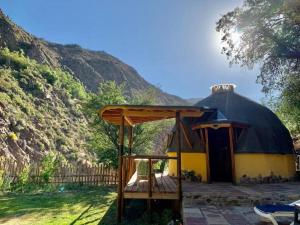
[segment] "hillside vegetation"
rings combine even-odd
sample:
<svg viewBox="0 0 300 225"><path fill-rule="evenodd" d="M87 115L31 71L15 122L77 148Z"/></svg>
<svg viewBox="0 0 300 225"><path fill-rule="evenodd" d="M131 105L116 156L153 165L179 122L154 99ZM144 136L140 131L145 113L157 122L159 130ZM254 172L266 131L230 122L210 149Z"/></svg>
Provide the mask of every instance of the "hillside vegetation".
<svg viewBox="0 0 300 225"><path fill-rule="evenodd" d="M112 137L116 137L118 130L113 126L99 121L95 111L105 104L157 104L180 105L188 104L183 99L163 92L143 79L136 70L118 59L102 51L91 51L74 44L66 45L51 43L31 35L13 22L0 10L0 155L21 162L28 162L32 160L40 160L50 152L58 153L64 159L70 162L81 162L101 160L110 163L115 162L117 143ZM138 152L151 150L159 144L154 143L158 132L162 132L162 126L158 129L151 125L138 126L135 130L139 137L135 139L133 150ZM113 94L117 89L121 93L116 100ZM113 88L103 91L101 87L111 87ZM138 146L143 144L142 151ZM118 101L119 97L124 101Z"/></svg>
<svg viewBox="0 0 300 225"><path fill-rule="evenodd" d="M91 159L91 156L86 147L86 141L90 135L90 131L88 127L88 122L82 111L82 103L88 96L83 85L69 74L59 69L53 69L46 65L39 64L35 61L30 59L19 52L11 52L6 48L0 50L0 155L20 161L26 161L40 159L50 151L59 152L63 157L69 161L82 161Z"/></svg>

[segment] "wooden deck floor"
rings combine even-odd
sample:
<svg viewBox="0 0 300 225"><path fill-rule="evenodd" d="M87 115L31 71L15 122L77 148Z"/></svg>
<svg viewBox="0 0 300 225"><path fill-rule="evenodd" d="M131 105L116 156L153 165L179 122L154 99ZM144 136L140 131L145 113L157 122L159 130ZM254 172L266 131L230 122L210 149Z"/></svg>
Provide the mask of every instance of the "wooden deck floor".
<svg viewBox="0 0 300 225"><path fill-rule="evenodd" d="M137 182L137 177L136 173L135 173L130 180L126 186L124 190L124 198L145 199L178 199L177 189L175 181L169 176L160 174L155 174L155 180L152 181L153 185L152 186L152 195L153 196L149 197L148 188L148 180L139 180L139 182Z"/></svg>

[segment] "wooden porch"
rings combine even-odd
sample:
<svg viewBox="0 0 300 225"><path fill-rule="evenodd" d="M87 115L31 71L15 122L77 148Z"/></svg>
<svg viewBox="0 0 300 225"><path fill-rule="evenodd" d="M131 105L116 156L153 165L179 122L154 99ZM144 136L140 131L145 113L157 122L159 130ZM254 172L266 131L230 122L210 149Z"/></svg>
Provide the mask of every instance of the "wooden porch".
<svg viewBox="0 0 300 225"><path fill-rule="evenodd" d="M153 162L157 162L157 160L167 160L172 159L176 161L177 157L160 156L145 156L137 155L135 156L123 156L123 169L125 181L127 181L123 185L123 189L122 191L124 199L160 199L179 200L180 196L178 182L178 177L172 177L167 175L162 172L153 172ZM135 160L146 160L150 169L146 177L139 178L138 171L136 171L137 166Z"/></svg>
<svg viewBox="0 0 300 225"><path fill-rule="evenodd" d="M124 210L125 199L147 199L149 208L151 211L151 200L156 199L165 199L174 200L179 214L181 214L182 193L181 178L181 141L180 136L181 128L180 124L183 117L201 117L206 109L189 106L164 106L142 105L108 105L99 110L99 117L111 123L119 126L119 142L118 195L118 215L117 213L118 222L121 222L121 220ZM170 157L162 155L158 156L148 155L132 155L133 133L133 129L135 125L148 122L161 120L175 118L176 122L176 141L177 157ZM177 168L177 177L173 178L163 173L164 172L159 173L153 170L153 163L158 160L176 160ZM136 160L145 160L148 164L147 175L140 176L136 166ZM125 127L128 127L128 151L126 156L124 153L124 141Z"/></svg>

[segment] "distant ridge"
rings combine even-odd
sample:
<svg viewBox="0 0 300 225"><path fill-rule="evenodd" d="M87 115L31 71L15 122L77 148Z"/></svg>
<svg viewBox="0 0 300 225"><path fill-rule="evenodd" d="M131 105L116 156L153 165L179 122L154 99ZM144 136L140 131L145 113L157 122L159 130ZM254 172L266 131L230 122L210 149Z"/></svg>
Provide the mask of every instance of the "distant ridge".
<svg viewBox="0 0 300 225"><path fill-rule="evenodd" d="M197 98L191 98L185 99L188 103L189 105L193 105L202 100L204 98L199 98L201 97Z"/></svg>
<svg viewBox="0 0 300 225"><path fill-rule="evenodd" d="M164 92L158 88L146 81L135 69L116 58L102 51L94 51L81 48L80 46L75 44L63 45L49 42L36 37L30 34L13 22L0 10L0 47L7 47L11 50L18 50L22 49L26 55L40 63L44 63L53 67L58 67L68 71L69 72L83 83L87 89L96 93L99 83L108 80L115 80L118 84L125 83L127 92L130 97L136 90L141 91L150 88L154 89L157 97L157 101L159 104L170 105L184 105L189 104L184 99Z"/></svg>

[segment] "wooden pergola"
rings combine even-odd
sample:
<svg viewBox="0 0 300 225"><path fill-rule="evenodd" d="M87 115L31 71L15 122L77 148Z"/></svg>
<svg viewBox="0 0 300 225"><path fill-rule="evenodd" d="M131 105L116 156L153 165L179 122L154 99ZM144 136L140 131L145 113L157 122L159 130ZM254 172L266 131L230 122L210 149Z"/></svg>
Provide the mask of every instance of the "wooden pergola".
<svg viewBox="0 0 300 225"><path fill-rule="evenodd" d="M181 129L180 122L183 117L201 117L206 109L196 107L182 106L168 106L138 105L107 105L98 111L99 117L106 121L119 126L119 149L118 180L118 207L117 214L118 222L122 221L121 220L124 208L124 199L131 199L135 198L144 199L148 199L149 204L152 199L170 199L177 200L178 204L178 213L181 209L182 196L181 173L181 141L180 136ZM131 155L133 132L133 127L138 124L166 119L170 119L175 117L176 121L176 136L177 156L175 157L146 155ZM176 184L172 181L175 180L167 176L162 176L157 179L158 187L152 188L152 165L151 160L159 160L157 159L171 160L177 160L177 180ZM134 188L135 181L133 180L135 171L132 165L133 159L146 159L149 163L149 171L147 185L140 189ZM129 151L129 156L124 156L124 134L125 127L128 127Z"/></svg>

